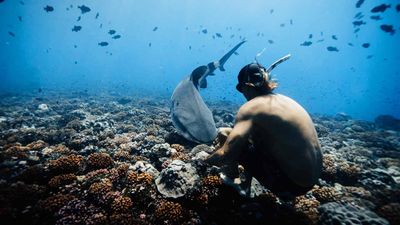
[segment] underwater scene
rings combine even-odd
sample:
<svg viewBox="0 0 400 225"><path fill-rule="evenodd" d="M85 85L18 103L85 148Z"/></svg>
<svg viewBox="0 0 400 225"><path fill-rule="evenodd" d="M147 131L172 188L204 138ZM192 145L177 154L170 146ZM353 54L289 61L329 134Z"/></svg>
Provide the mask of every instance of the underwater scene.
<svg viewBox="0 0 400 225"><path fill-rule="evenodd" d="M131 224L190 225L258 224L307 225L400 224L400 0L305 0L301 1L277 0L146 0L0 0L0 224L81 225Z"/></svg>

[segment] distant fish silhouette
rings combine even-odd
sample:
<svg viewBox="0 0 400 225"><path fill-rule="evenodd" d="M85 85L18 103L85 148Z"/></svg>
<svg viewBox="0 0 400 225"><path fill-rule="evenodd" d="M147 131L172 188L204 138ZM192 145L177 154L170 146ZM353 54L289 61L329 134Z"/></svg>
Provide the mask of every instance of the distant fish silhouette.
<svg viewBox="0 0 400 225"><path fill-rule="evenodd" d="M40 88L38 88L38 92L41 93L42 91L42 89Z"/></svg>
<svg viewBox="0 0 400 225"><path fill-rule="evenodd" d="M271 15L274 11L274 9L271 9L270 12Z"/></svg>
<svg viewBox="0 0 400 225"><path fill-rule="evenodd" d="M114 30L109 30L108 34L113 35L117 32Z"/></svg>
<svg viewBox="0 0 400 225"><path fill-rule="evenodd" d="M285 27L285 23L283 23L279 25L281 26L279 27Z"/></svg>
<svg viewBox="0 0 400 225"><path fill-rule="evenodd" d="M396 5L396 11L399 12L400 12L400 4Z"/></svg>
<svg viewBox="0 0 400 225"><path fill-rule="evenodd" d="M81 16L80 15L77 19L77 21L80 21L81 20Z"/></svg>
<svg viewBox="0 0 400 225"><path fill-rule="evenodd" d="M207 29L203 29L202 32L202 33L207 34L208 30L207 32Z"/></svg>
<svg viewBox="0 0 400 225"><path fill-rule="evenodd" d="M338 40L337 36L336 35L332 35L332 39L337 40Z"/></svg>
<svg viewBox="0 0 400 225"><path fill-rule="evenodd" d="M54 7L47 5L48 6L44 7L44 9L46 12L50 12L54 11Z"/></svg>
<svg viewBox="0 0 400 225"><path fill-rule="evenodd" d="M75 25L72 29L72 31L77 32L81 30L83 28L81 26L77 26Z"/></svg>
<svg viewBox="0 0 400 225"><path fill-rule="evenodd" d="M372 13L377 13L382 12L382 13L386 11L387 8L390 8L391 5L382 4L378 6L377 6L372 9L371 10Z"/></svg>
<svg viewBox="0 0 400 225"><path fill-rule="evenodd" d="M290 19L290 24L293 25L293 21L294 20Z"/></svg>
<svg viewBox="0 0 400 225"><path fill-rule="evenodd" d="M308 46L312 45L312 42L310 41L306 41L301 44L299 45L302 46Z"/></svg>
<svg viewBox="0 0 400 225"><path fill-rule="evenodd" d="M315 42L319 43L325 41L323 40L325 39L320 39Z"/></svg>
<svg viewBox="0 0 400 225"><path fill-rule="evenodd" d="M360 30L360 28L356 28L354 31L354 33L358 33Z"/></svg>
<svg viewBox="0 0 400 225"><path fill-rule="evenodd" d="M0 3L4 2L6 0L0 0Z"/></svg>
<svg viewBox="0 0 400 225"><path fill-rule="evenodd" d="M381 15L378 15L374 16L370 16L371 19L375 20L379 20L383 19L379 16Z"/></svg>
<svg viewBox="0 0 400 225"><path fill-rule="evenodd" d="M358 21L353 21L353 25L356 26L360 26L367 23L363 22L365 21L360 20Z"/></svg>
<svg viewBox="0 0 400 225"><path fill-rule="evenodd" d="M22 17L20 16L18 16L18 19L21 23L22 21Z"/></svg>
<svg viewBox="0 0 400 225"><path fill-rule="evenodd" d="M348 43L349 46L355 46L351 43Z"/></svg>
<svg viewBox="0 0 400 225"><path fill-rule="evenodd" d="M232 39L235 35L233 34L229 37Z"/></svg>
<svg viewBox="0 0 400 225"><path fill-rule="evenodd" d="M88 7L84 5L80 6L77 7L81 10L82 15L83 14L84 14L91 11L92 10Z"/></svg>
<svg viewBox="0 0 400 225"><path fill-rule="evenodd" d="M95 19L98 19L99 15L99 13L96 13Z"/></svg>
<svg viewBox="0 0 400 225"><path fill-rule="evenodd" d="M314 34L309 34L308 38L311 39L312 39L313 35Z"/></svg>
<svg viewBox="0 0 400 225"><path fill-rule="evenodd" d="M152 45L151 41L148 45L150 48Z"/></svg>
<svg viewBox="0 0 400 225"><path fill-rule="evenodd" d="M367 48L371 47L370 46L370 44L368 43L364 43L363 42L362 47Z"/></svg>
<svg viewBox="0 0 400 225"><path fill-rule="evenodd" d="M391 34L392 36L395 32L395 30L394 30L392 25L387 25L385 24L380 26L381 30L382 30L386 32Z"/></svg>
<svg viewBox="0 0 400 225"><path fill-rule="evenodd" d="M338 48L337 47L329 46L328 45L327 50L333 52L331 51L339 52Z"/></svg>
<svg viewBox="0 0 400 225"><path fill-rule="evenodd" d="M357 13L354 17L356 19L360 19L365 16L362 15L362 12Z"/></svg>
<svg viewBox="0 0 400 225"><path fill-rule="evenodd" d="M157 26L153 28L153 31L155 31L159 28Z"/></svg>
<svg viewBox="0 0 400 225"><path fill-rule="evenodd" d="M366 0L358 0L356 4L356 8L360 8L364 2Z"/></svg>
<svg viewBox="0 0 400 225"><path fill-rule="evenodd" d="M22 5L24 5L26 4L22 1L20 1L18 2Z"/></svg>
<svg viewBox="0 0 400 225"><path fill-rule="evenodd" d="M98 45L104 47L104 46L108 46L109 43L107 42L103 42L105 41L98 43Z"/></svg>
<svg viewBox="0 0 400 225"><path fill-rule="evenodd" d="M222 35L219 33L214 34L219 38L222 38Z"/></svg>
<svg viewBox="0 0 400 225"><path fill-rule="evenodd" d="M121 35L116 35L111 38L116 39L122 38L121 37Z"/></svg>
<svg viewBox="0 0 400 225"><path fill-rule="evenodd" d="M8 34L13 37L15 37L15 34L13 32L9 31Z"/></svg>
<svg viewBox="0 0 400 225"><path fill-rule="evenodd" d="M270 44L274 44L274 41L272 40L268 40L269 45Z"/></svg>
<svg viewBox="0 0 400 225"><path fill-rule="evenodd" d="M374 56L373 55L369 55L365 58L370 59Z"/></svg>

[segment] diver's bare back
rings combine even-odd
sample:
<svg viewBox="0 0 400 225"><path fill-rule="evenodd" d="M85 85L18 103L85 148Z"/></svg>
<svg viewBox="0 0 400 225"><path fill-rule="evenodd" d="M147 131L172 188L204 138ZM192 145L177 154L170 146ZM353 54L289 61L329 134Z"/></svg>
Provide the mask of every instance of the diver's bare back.
<svg viewBox="0 0 400 225"><path fill-rule="evenodd" d="M316 132L311 119L307 112L296 102L290 98L279 94L270 94L257 97L244 104L240 109L237 116L237 122L251 118L252 122L252 128L250 132L250 139L258 150L265 151L267 157L274 157L281 168L296 184L303 186L308 186L314 184L319 177L322 160L320 149Z"/></svg>

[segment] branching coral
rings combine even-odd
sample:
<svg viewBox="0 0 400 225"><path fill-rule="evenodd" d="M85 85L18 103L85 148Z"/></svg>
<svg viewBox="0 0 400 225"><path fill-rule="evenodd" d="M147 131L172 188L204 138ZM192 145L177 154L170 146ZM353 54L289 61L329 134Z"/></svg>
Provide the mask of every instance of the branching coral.
<svg viewBox="0 0 400 225"><path fill-rule="evenodd" d="M91 169L98 169L107 168L112 165L114 164L114 162L110 155L106 153L93 153L89 155L87 161L87 166Z"/></svg>
<svg viewBox="0 0 400 225"><path fill-rule="evenodd" d="M164 224L178 224L182 221L183 217L183 210L182 206L178 203L173 202L169 201L161 201L158 205L154 215L157 221L162 222L164 222Z"/></svg>
<svg viewBox="0 0 400 225"><path fill-rule="evenodd" d="M116 213L127 213L131 209L133 204L131 198L123 196L121 196L115 199L114 200L111 206L112 211Z"/></svg>
<svg viewBox="0 0 400 225"><path fill-rule="evenodd" d="M316 188L312 189L312 193L315 198L320 202L323 203L327 202L336 201L339 199L339 192L337 192L335 188L329 187L323 187L319 188Z"/></svg>
<svg viewBox="0 0 400 225"><path fill-rule="evenodd" d="M57 194L58 195L51 196L42 201L41 200L38 204L40 209L42 210L46 213L54 214L54 213L58 212L58 210L68 203L70 201L74 199L75 199L75 197L71 195Z"/></svg>
<svg viewBox="0 0 400 225"><path fill-rule="evenodd" d="M73 154L72 155L66 156L61 157L55 160L51 160L49 163L49 167L50 171L56 174L72 172L71 173L77 172L80 168L84 159L82 156Z"/></svg>
<svg viewBox="0 0 400 225"><path fill-rule="evenodd" d="M64 185L69 184L73 182L77 179L76 175L75 175L71 173L67 174L64 174L53 177L48 183L48 185L52 188L57 188Z"/></svg>
<svg viewBox="0 0 400 225"><path fill-rule="evenodd" d="M320 203L317 199L313 198L308 198L304 196L299 196L295 198L294 203L294 208L296 212L304 216L304 219L306 219L308 224L317 224L319 216L318 213L318 208L320 204Z"/></svg>

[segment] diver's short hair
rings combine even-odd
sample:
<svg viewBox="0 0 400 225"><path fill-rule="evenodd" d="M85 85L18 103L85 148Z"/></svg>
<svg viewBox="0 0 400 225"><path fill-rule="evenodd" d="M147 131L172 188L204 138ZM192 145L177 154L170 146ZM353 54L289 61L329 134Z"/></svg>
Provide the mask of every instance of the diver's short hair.
<svg viewBox="0 0 400 225"><path fill-rule="evenodd" d="M238 76L238 85L237 83L236 88L239 92L243 92L243 86L249 83L253 84L256 88L260 88L264 87L268 89L270 91L274 90L277 86L277 82L270 80L270 77L265 68L261 64L257 63L250 63L242 68L239 73Z"/></svg>

